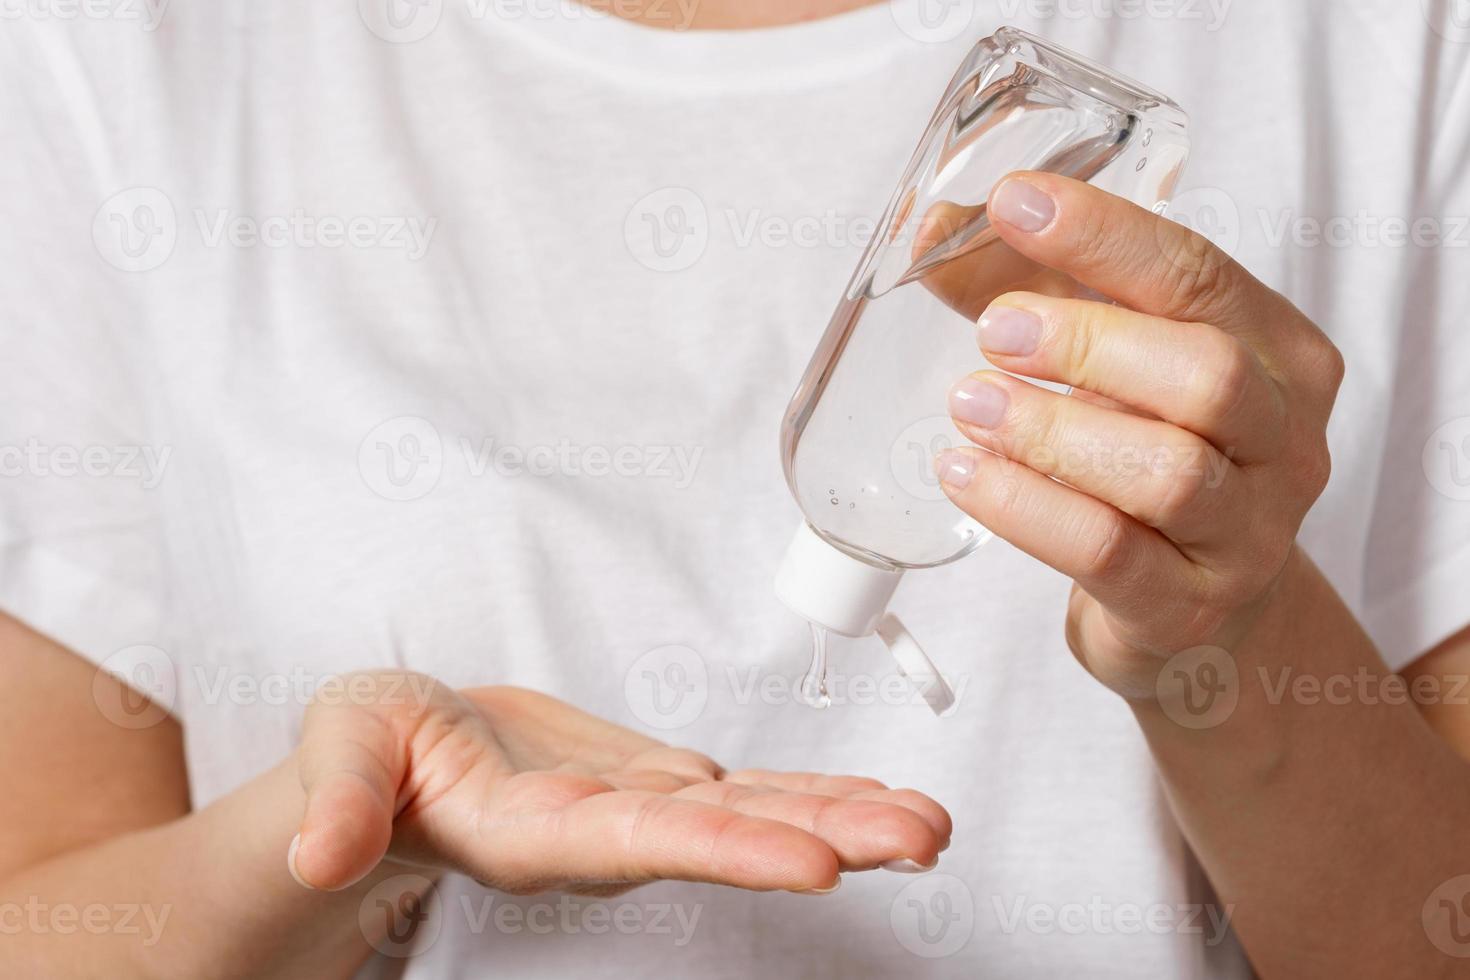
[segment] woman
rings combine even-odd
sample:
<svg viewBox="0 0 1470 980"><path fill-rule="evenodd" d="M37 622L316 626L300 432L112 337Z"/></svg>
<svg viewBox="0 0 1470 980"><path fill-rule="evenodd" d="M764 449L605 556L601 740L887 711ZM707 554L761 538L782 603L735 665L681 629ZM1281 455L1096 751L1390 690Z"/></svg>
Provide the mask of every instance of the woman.
<svg viewBox="0 0 1470 980"><path fill-rule="evenodd" d="M31 976L565 975L1155 977L1451 976L1470 952L1470 796L1465 573L1470 570L1464 262L1470 37L1451 2L1016 5L847 0L479 4L363 3L26 10L3 36L8 317L2 607L4 973ZM960 689L956 714L936 724L867 643L839 647L835 710L810 713L792 692L804 630L769 598L770 575L792 519L770 432L933 100L968 47L1007 20L1165 89L1191 111L1195 152L1178 205L1213 241L1074 182L1017 174L990 201L1005 245L1118 305L1009 293L977 311L979 348L1000 368L1077 386L1071 401L994 372L958 379L951 410L971 446L942 455L943 492L1009 543L911 583L899 602ZM1118 460L1162 447L1200 467L1070 466L1081 446Z"/></svg>

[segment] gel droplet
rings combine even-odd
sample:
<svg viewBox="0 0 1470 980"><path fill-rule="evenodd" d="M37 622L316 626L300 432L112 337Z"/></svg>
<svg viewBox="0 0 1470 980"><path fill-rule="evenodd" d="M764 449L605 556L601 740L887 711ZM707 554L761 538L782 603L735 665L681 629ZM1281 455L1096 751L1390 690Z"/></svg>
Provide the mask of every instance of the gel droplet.
<svg viewBox="0 0 1470 980"><path fill-rule="evenodd" d="M825 628L812 623L811 630L813 655L809 669L800 686L800 696L803 702L809 706L820 710L830 707L832 701L828 687L828 673L827 632Z"/></svg>

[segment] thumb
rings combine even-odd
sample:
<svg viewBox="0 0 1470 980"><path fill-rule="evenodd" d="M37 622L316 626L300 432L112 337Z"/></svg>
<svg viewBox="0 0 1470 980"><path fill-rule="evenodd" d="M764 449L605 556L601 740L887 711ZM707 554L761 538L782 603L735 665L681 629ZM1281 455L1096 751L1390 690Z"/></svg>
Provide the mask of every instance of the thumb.
<svg viewBox="0 0 1470 980"><path fill-rule="evenodd" d="M299 883L312 889L337 890L353 885L373 870L384 857L391 840L397 793L405 771L404 752L394 727L362 706L315 704L308 710L298 757L298 772L307 796L303 820L288 854L288 868Z"/></svg>

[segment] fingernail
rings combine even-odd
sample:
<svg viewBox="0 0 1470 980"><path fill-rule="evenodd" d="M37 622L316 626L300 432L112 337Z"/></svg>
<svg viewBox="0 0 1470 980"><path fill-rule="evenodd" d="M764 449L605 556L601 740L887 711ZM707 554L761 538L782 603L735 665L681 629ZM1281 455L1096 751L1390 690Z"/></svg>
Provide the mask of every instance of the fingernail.
<svg viewBox="0 0 1470 980"><path fill-rule="evenodd" d="M288 870L294 880L304 888L315 890L309 883L305 881L298 871L296 864L296 860L301 840L299 833L293 837L288 849L287 860Z"/></svg>
<svg viewBox="0 0 1470 980"><path fill-rule="evenodd" d="M909 859L902 859L883 862L880 866L886 870L897 873L906 874L920 874L934 870L938 863L938 856L926 866Z"/></svg>
<svg viewBox="0 0 1470 980"><path fill-rule="evenodd" d="M1034 185L1018 178L1011 178L1004 181L994 194L991 205L991 213L993 217L1024 232L1037 233L1047 228L1056 217L1056 204L1052 197Z"/></svg>
<svg viewBox="0 0 1470 980"><path fill-rule="evenodd" d="M1009 397L1005 390L994 384L972 376L962 380L951 390L949 402L950 413L956 420L984 429L994 429L1002 423L1008 407Z"/></svg>
<svg viewBox="0 0 1470 980"><path fill-rule="evenodd" d="M963 491L970 483L974 474L974 462L968 454L953 450L940 453L935 463L935 469L940 481L954 492Z"/></svg>
<svg viewBox="0 0 1470 980"><path fill-rule="evenodd" d="M836 892L841 886L842 880L839 875L832 885L826 888L818 889L808 889L797 891L796 894L817 895L826 895Z"/></svg>
<svg viewBox="0 0 1470 980"><path fill-rule="evenodd" d="M1034 353L1039 345L1042 324L1038 315L1012 307L992 307L983 314L978 323L978 337L981 348L988 352L1013 356L1027 356Z"/></svg>

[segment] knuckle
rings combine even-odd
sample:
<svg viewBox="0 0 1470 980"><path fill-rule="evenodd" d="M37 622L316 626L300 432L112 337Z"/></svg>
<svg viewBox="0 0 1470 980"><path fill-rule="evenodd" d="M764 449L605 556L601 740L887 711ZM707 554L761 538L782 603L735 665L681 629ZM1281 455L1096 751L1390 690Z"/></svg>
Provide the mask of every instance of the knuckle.
<svg viewBox="0 0 1470 980"><path fill-rule="evenodd" d="M1099 352L1098 348L1101 337L1100 324L1097 317L1085 315L1077 315L1066 318L1066 328L1068 332L1065 355L1067 359L1066 366L1080 379L1088 377L1090 371L1096 364Z"/></svg>
<svg viewBox="0 0 1470 980"><path fill-rule="evenodd" d="M1094 579L1116 577L1127 573L1132 563L1134 545L1127 518L1119 512L1109 511L1106 515L1096 520L1085 539L1088 543L1087 556L1082 567L1085 577Z"/></svg>
<svg viewBox="0 0 1470 980"><path fill-rule="evenodd" d="M1334 397L1345 379L1346 371L1346 361L1344 356L1335 344L1323 334L1319 342L1319 350L1317 358L1319 375L1324 388Z"/></svg>
<svg viewBox="0 0 1470 980"><path fill-rule="evenodd" d="M1173 270L1166 287L1170 309L1177 318L1210 320L1209 312L1215 307L1218 296L1224 291L1231 263L1229 259L1215 248L1207 239L1195 232L1189 232L1181 238L1174 259Z"/></svg>
<svg viewBox="0 0 1470 980"><path fill-rule="evenodd" d="M987 483L988 499L988 510L1008 522L1023 518L1026 505L1020 478L1020 466L1012 462L1005 462L1001 467L997 478Z"/></svg>
<svg viewBox="0 0 1470 980"><path fill-rule="evenodd" d="M1304 454L1300 469L1301 479L1311 501L1315 502L1327 488L1331 478L1333 466L1330 450L1324 437L1319 443Z"/></svg>
<svg viewBox="0 0 1470 980"><path fill-rule="evenodd" d="M1202 416L1212 421L1218 421L1230 417L1238 408L1250 389L1257 367L1256 355L1243 340L1219 331L1213 331L1212 348L1195 369L1190 398Z"/></svg>
<svg viewBox="0 0 1470 980"><path fill-rule="evenodd" d="M1159 527L1169 527L1184 523L1208 506L1211 486L1209 477L1203 464L1205 449L1201 447L1191 447L1187 452L1191 461L1188 465L1172 466L1160 479L1161 484L1153 510L1154 524Z"/></svg>
<svg viewBox="0 0 1470 980"><path fill-rule="evenodd" d="M1027 444L1027 462L1034 468L1046 473L1055 473L1059 468L1057 449L1069 445L1069 428L1064 412L1070 405L1064 401L1046 399L1038 402L1027 427L1029 433L1024 437Z"/></svg>
<svg viewBox="0 0 1470 980"><path fill-rule="evenodd" d="M1112 233L1110 217L1106 208L1089 207L1081 209L1081 216L1076 224L1069 244L1072 252L1084 265L1091 267L1110 265L1117 256L1123 237Z"/></svg>

